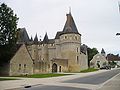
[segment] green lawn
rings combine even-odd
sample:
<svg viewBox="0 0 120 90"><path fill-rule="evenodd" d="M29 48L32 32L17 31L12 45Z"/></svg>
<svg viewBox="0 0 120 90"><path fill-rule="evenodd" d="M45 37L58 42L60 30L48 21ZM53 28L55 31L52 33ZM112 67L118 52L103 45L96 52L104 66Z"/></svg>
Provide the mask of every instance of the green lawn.
<svg viewBox="0 0 120 90"><path fill-rule="evenodd" d="M68 75L73 75L71 74L58 74L50 73L48 74L36 74L24 76L17 76L15 77L19 77L32 78L42 78L55 77Z"/></svg>
<svg viewBox="0 0 120 90"><path fill-rule="evenodd" d="M98 69L93 68L89 68L85 70L80 71L83 73L92 72L100 70Z"/></svg>
<svg viewBox="0 0 120 90"><path fill-rule="evenodd" d="M19 80L15 78L7 78L3 77L5 78L0 78L0 81L12 80Z"/></svg>

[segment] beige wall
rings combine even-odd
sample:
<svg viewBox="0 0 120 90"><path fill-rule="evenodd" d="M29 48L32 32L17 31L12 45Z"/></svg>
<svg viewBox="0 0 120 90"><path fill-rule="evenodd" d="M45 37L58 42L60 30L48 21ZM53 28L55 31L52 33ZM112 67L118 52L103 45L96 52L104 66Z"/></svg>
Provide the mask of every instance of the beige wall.
<svg viewBox="0 0 120 90"><path fill-rule="evenodd" d="M67 64L63 61L59 62L61 61L56 61L57 65L58 63L58 67L61 66L62 66L63 71L65 71L65 73L68 69L68 72L79 72L81 70L86 69L88 68L87 55L83 54L81 54L80 50L81 40L81 36L78 34L64 34L60 36L60 39L55 39L55 43L53 44L32 45L31 54L33 59L36 59L40 61L41 62L46 62L47 59L48 62L46 63L50 64L50 67L53 65L50 63L52 59L56 58L57 59L68 59ZM41 71L38 69L34 68L37 73L38 73ZM47 68L47 70L45 71L51 72L51 68ZM42 64L41 66L38 66L41 64L37 64L34 66L39 65L37 66L42 68ZM34 51L37 50L39 51Z"/></svg>
<svg viewBox="0 0 120 90"><path fill-rule="evenodd" d="M108 62L104 56L98 53L99 54L96 54L93 58L90 63L92 64L91 67L93 67L98 68L97 63L98 61L100 65L100 67L102 67L104 63L108 64Z"/></svg>
<svg viewBox="0 0 120 90"><path fill-rule="evenodd" d="M11 58L10 65L10 73L9 71L10 76L14 75L29 74L33 74L33 62L24 44L19 48L19 49L12 59Z"/></svg>
<svg viewBox="0 0 120 90"><path fill-rule="evenodd" d="M83 70L88 69L88 56L82 53L81 52L80 59L80 70Z"/></svg>

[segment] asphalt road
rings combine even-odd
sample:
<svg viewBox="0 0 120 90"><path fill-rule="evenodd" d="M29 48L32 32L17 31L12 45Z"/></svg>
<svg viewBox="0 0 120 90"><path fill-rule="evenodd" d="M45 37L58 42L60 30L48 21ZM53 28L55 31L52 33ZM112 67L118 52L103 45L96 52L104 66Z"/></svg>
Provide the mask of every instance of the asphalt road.
<svg viewBox="0 0 120 90"><path fill-rule="evenodd" d="M24 89L22 90L87 90L89 89L77 88L69 87L57 86L35 86L37 87L33 87Z"/></svg>
<svg viewBox="0 0 120 90"><path fill-rule="evenodd" d="M98 74L88 76L81 78L79 78L67 81L64 81L64 83L79 83L90 84L94 84L94 85L98 84L102 84L103 83L117 74L120 73L120 69L116 69L118 70L113 70L105 72Z"/></svg>
<svg viewBox="0 0 120 90"><path fill-rule="evenodd" d="M105 72L97 74L84 77L75 79L62 82L60 83L78 83L76 84L81 83L79 84L83 83L81 84L87 84L98 85L103 83L111 78L119 73L120 73L120 69L116 69L118 70L112 70ZM52 86L46 85L39 85L37 86L33 86L29 88L25 88L21 90L89 90L91 89L80 88L68 87L62 86L58 86L50 85ZM106 90L105 88L104 90Z"/></svg>

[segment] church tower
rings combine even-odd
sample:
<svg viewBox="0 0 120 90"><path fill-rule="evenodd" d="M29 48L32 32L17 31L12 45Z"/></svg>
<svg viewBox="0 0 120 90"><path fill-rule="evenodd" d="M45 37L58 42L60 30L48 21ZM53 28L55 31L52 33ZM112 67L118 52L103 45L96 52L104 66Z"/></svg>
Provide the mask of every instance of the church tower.
<svg viewBox="0 0 120 90"><path fill-rule="evenodd" d="M61 34L60 33L61 48L61 57L65 59L68 59L68 71L71 72L76 72L80 70L80 51L81 39L81 35L78 31L73 18L71 14L71 12L68 12L70 13L66 15L67 17L67 19L65 25Z"/></svg>
<svg viewBox="0 0 120 90"><path fill-rule="evenodd" d="M106 57L106 54L104 49L102 47L101 54L102 55L105 57Z"/></svg>

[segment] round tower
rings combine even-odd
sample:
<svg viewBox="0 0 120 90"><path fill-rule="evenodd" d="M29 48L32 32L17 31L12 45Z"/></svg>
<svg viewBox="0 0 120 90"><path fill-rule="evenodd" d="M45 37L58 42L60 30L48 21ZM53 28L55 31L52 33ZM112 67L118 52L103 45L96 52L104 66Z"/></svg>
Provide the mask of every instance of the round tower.
<svg viewBox="0 0 120 90"><path fill-rule="evenodd" d="M81 33L80 35L75 24L72 16L70 12L68 15L67 13L67 20L64 27L62 32L60 36L61 48L61 57L65 59L68 59L68 71L71 72L75 72L80 71L80 52L81 38Z"/></svg>

